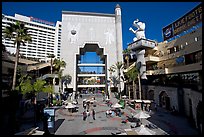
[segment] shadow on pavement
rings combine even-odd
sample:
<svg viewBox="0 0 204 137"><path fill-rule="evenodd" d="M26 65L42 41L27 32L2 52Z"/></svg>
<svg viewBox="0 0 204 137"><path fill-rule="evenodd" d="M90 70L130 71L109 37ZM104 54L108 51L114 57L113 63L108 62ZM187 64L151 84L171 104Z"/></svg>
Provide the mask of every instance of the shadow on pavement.
<svg viewBox="0 0 204 137"><path fill-rule="evenodd" d="M65 119L57 119L59 120L55 121L55 131L59 130L58 129Z"/></svg>

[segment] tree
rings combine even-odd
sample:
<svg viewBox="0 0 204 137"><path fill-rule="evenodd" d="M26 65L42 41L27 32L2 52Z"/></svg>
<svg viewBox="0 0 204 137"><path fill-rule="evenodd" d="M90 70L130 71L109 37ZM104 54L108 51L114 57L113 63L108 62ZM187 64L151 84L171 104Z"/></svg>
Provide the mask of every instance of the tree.
<svg viewBox="0 0 204 137"><path fill-rule="evenodd" d="M21 76L19 80L19 84L15 89L23 94L30 93L32 93L35 97L37 93L42 92L53 93L53 88L49 88L53 86L51 85L47 85L46 81L41 79L37 79L33 84L32 79L32 77L26 74L26 75Z"/></svg>
<svg viewBox="0 0 204 137"><path fill-rule="evenodd" d="M19 81L19 85L15 88L16 90L21 92L23 94L29 93L33 92L33 85L31 81L32 77L31 79L31 76L27 75L24 75L20 77L18 81Z"/></svg>
<svg viewBox="0 0 204 137"><path fill-rule="evenodd" d="M24 94L28 93L32 95L32 97L31 97L34 108L34 126L36 126L36 103L37 105L36 99L36 95L40 92L45 92L52 93L53 91L52 86L50 85L46 85L46 81L41 79L37 79L34 83L31 82L32 78L28 75L23 75L19 80L20 83L19 86L16 87L16 90L20 91L23 95Z"/></svg>
<svg viewBox="0 0 204 137"><path fill-rule="evenodd" d="M120 83L121 75L121 70L123 69L123 65L122 61L118 62L115 62L117 63L113 65L110 67L114 70L117 70L118 76L119 86L118 86L120 98L121 100L121 87Z"/></svg>
<svg viewBox="0 0 204 137"><path fill-rule="evenodd" d="M134 99L136 96L136 86L135 82L138 77L139 72L138 71L136 67L133 67L132 69L125 73L126 77L130 80L127 81L132 81L133 83L133 89ZM129 99L130 97L130 90L129 92Z"/></svg>
<svg viewBox="0 0 204 137"><path fill-rule="evenodd" d="M129 62L131 50L129 49L125 49L124 51L123 49L123 54L125 57L126 62L127 60L127 64L126 69L129 68ZM127 87L129 88L127 88L129 95L129 100L130 98L130 91L129 78L127 81Z"/></svg>
<svg viewBox="0 0 204 137"><path fill-rule="evenodd" d="M55 73L59 74L58 75L59 81L59 93L61 93L62 85L62 73L63 69L61 69L66 67L66 62L62 60L56 59L54 59L53 65L54 63Z"/></svg>
<svg viewBox="0 0 204 137"><path fill-rule="evenodd" d="M19 22L18 20L15 24L13 23L9 23L9 26L6 26L4 30L3 29L4 38L7 38L12 40L13 38L14 40L14 45L17 45L16 49L16 53L14 69L13 82L12 86L12 90L14 90L16 85L16 76L18 63L19 57L20 45L24 45L24 47L26 42L31 42L32 40L31 36L28 33L28 28L26 28L24 24Z"/></svg>

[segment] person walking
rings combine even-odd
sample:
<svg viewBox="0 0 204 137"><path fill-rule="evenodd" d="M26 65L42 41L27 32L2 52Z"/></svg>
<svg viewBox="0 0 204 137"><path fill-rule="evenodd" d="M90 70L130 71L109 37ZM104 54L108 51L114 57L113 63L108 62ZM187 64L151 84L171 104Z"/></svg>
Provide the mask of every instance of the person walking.
<svg viewBox="0 0 204 137"><path fill-rule="evenodd" d="M95 110L93 108L92 111L93 120L95 120Z"/></svg>
<svg viewBox="0 0 204 137"><path fill-rule="evenodd" d="M84 103L83 106L84 109L86 109L86 103Z"/></svg>
<svg viewBox="0 0 204 137"><path fill-rule="evenodd" d="M88 109L87 110L86 112L88 121L89 121L89 119L90 113Z"/></svg>
<svg viewBox="0 0 204 137"><path fill-rule="evenodd" d="M87 115L86 111L84 111L83 114L83 120L86 121Z"/></svg>

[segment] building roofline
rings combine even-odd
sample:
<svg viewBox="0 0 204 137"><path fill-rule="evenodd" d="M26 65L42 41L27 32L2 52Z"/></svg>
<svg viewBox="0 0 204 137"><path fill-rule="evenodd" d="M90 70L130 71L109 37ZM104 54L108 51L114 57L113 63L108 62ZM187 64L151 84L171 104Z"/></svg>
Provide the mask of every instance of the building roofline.
<svg viewBox="0 0 204 137"><path fill-rule="evenodd" d="M82 12L68 11L62 11L62 14L66 14L79 15L85 15L98 16L104 16L111 17L115 17L115 14L111 14L101 13L87 12Z"/></svg>

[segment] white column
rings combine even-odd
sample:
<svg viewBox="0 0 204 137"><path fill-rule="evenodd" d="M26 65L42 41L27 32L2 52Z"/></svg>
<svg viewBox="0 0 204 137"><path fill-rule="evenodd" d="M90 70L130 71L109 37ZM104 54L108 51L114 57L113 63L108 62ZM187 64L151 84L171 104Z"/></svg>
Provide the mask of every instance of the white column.
<svg viewBox="0 0 204 137"><path fill-rule="evenodd" d="M145 49L141 49L143 50L137 50L136 53L137 59L137 63L140 62L141 62L140 73L141 80L142 79L147 79L146 74L146 64L144 55L145 53Z"/></svg>

